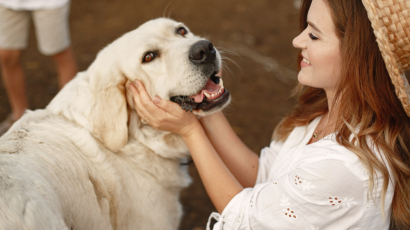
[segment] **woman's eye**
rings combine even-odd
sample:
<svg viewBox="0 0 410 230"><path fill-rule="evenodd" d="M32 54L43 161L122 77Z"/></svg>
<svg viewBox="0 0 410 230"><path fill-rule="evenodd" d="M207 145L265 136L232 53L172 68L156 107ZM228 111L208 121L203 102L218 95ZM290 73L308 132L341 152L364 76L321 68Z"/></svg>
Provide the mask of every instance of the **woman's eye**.
<svg viewBox="0 0 410 230"><path fill-rule="evenodd" d="M147 53L144 57L143 62L148 62L152 61L155 57L156 55L154 53L150 52L151 53Z"/></svg>
<svg viewBox="0 0 410 230"><path fill-rule="evenodd" d="M180 27L179 29L178 27L177 33L183 36L187 34L188 33L186 29L184 27Z"/></svg>
<svg viewBox="0 0 410 230"><path fill-rule="evenodd" d="M317 40L319 38L315 37L312 33L309 33L309 37L313 40Z"/></svg>

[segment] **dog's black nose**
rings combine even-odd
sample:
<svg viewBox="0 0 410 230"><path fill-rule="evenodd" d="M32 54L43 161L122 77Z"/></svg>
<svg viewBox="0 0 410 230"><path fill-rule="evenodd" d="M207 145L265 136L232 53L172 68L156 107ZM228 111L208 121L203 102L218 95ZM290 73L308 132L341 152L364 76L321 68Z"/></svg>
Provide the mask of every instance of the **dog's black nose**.
<svg viewBox="0 0 410 230"><path fill-rule="evenodd" d="M215 62L216 56L216 51L212 43L206 40L201 40L192 45L189 51L189 58L192 62L201 64L204 63L211 63Z"/></svg>

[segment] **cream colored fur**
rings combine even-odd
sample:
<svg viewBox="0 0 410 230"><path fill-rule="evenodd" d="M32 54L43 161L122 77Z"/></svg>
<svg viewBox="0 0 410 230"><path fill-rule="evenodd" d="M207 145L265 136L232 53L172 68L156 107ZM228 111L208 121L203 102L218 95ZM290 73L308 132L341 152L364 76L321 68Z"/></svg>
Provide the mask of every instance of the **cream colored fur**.
<svg viewBox="0 0 410 230"><path fill-rule="evenodd" d="M194 36L190 31L185 37L176 34L176 30L184 24L162 18L147 22L135 30L124 35L103 49L89 68L85 71L80 73L69 83L63 89L44 110L28 111L0 140L0 230L25 229L35 230L60 229L86 230L121 229L149 229L157 230L177 229L182 215L182 210L179 200L179 190L188 186L190 181L186 166L181 166L180 161L189 155L188 149L180 137L165 131L159 131L140 123L140 119L134 109L131 95L125 85L138 79L144 83L151 96L157 95L168 100L173 95L193 95L204 86L204 76L191 65L187 57L190 46L203 38ZM160 51L161 56L149 63L141 63L145 51ZM220 55L216 55L220 63Z"/></svg>

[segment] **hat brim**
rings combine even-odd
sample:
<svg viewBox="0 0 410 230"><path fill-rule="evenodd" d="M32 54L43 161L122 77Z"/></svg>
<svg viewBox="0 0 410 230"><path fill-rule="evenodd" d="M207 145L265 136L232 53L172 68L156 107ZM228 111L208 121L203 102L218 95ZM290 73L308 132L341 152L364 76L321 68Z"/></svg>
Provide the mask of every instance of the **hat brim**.
<svg viewBox="0 0 410 230"><path fill-rule="evenodd" d="M378 45L381 52L392 82L395 88L395 92L398 98L401 102L406 113L410 118L410 85L405 76L404 72L410 68L410 22L407 22L409 15L405 16L403 12L410 12L410 5L399 1L383 0L362 0L368 14L368 17L371 22Z"/></svg>

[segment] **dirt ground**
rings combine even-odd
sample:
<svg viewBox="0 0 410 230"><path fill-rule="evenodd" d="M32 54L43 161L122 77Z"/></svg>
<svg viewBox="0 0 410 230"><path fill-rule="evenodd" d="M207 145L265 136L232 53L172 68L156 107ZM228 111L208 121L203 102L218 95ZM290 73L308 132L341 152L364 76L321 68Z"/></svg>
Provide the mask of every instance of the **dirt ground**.
<svg viewBox="0 0 410 230"><path fill-rule="evenodd" d="M72 0L70 21L72 42L80 71L87 69L99 50L124 33L134 29L144 22L164 15L185 23L195 34L207 37L219 50L223 51L225 59L224 84L233 96L232 105L224 112L234 129L243 141L254 151L259 153L262 148L269 145L273 129L295 102L289 99L291 89L296 85L296 57L297 51L292 45L292 40L298 33L298 13L293 0L172 0L137 1L133 0ZM31 109L40 109L46 106L58 91L56 70L51 59L40 54L37 49L36 40L32 28L28 49L24 52L23 59L27 82L27 89ZM181 198L185 213L180 226L181 230L204 229L209 214L215 210L202 185L194 164L190 164L189 169L193 182L190 187L182 191ZM0 82L0 121L10 113L10 109L3 84Z"/></svg>

